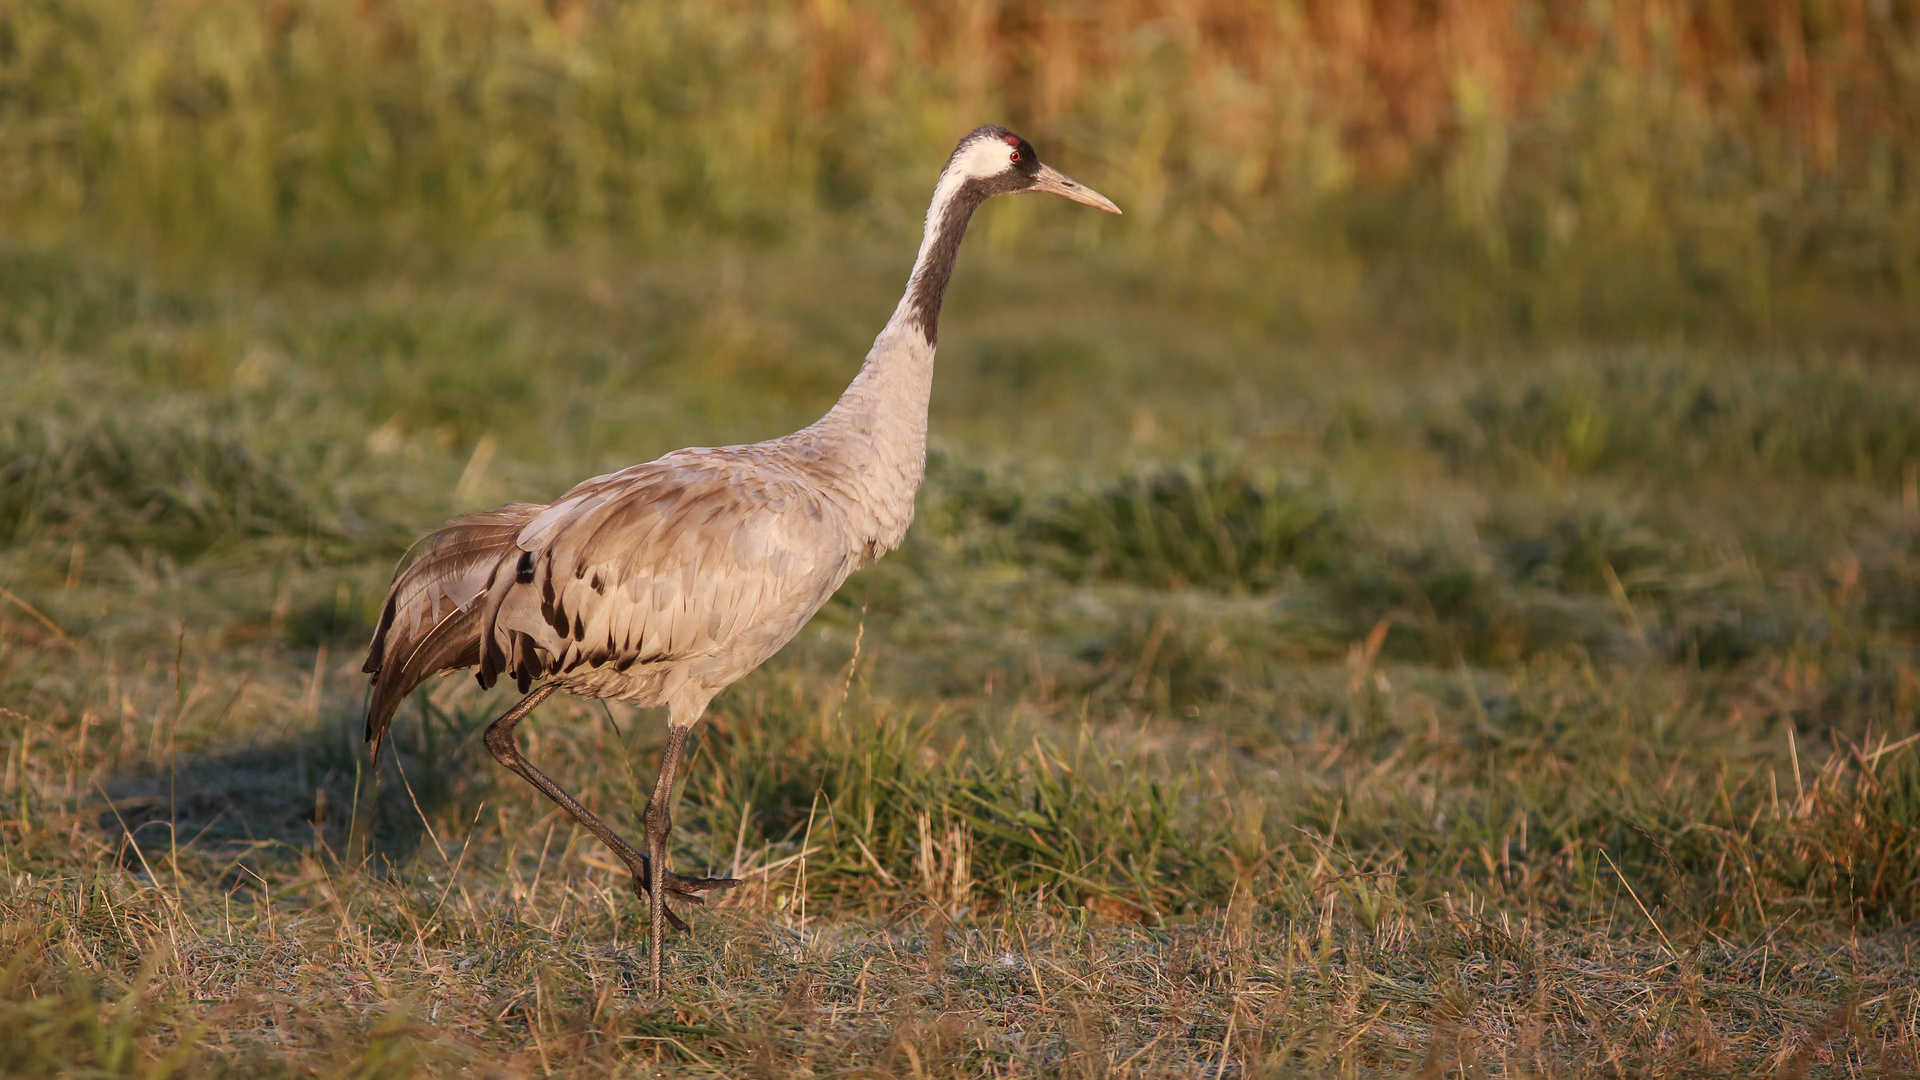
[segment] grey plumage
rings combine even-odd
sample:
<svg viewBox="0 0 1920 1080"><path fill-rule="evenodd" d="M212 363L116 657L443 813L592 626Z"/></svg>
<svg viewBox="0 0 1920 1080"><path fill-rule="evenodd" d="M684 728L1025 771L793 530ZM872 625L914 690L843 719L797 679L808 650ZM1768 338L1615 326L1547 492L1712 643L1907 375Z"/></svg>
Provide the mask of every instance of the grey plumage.
<svg viewBox="0 0 1920 1080"><path fill-rule="evenodd" d="M1041 164L1029 144L1002 128L985 126L962 139L942 172L908 288L847 391L820 421L792 435L751 445L687 449L582 483L549 505L513 504L452 520L414 545L396 573L363 668L375 681L365 734L376 757L400 701L433 675L474 668L483 688L510 677L522 691L546 682L489 730L487 741L497 758L563 806L625 859L651 898L654 986L660 987L662 920L679 921L664 904L665 890L697 903L700 892L732 883L664 874L668 798L681 741L716 693L757 667L794 636L852 572L898 545L904 537L925 467L926 425L940 306L962 235L975 208L992 195L1042 189L1115 212L1112 203ZM642 857L517 753L510 728L556 687L577 695L668 708L669 749L647 813L650 854Z"/></svg>
<svg viewBox="0 0 1920 1080"><path fill-rule="evenodd" d="M673 708L672 723L690 725L711 694L751 670L789 640L850 572L891 545L872 516L849 513L847 494L835 492L824 470L781 441L753 446L689 450L580 484L550 506L520 504L457 519L420 542L418 556L395 581L367 663L377 674L367 736L377 747L401 699L432 674L477 666L480 685L490 688L503 673L521 686L552 676L570 693ZM389 657L400 661L389 677Z"/></svg>

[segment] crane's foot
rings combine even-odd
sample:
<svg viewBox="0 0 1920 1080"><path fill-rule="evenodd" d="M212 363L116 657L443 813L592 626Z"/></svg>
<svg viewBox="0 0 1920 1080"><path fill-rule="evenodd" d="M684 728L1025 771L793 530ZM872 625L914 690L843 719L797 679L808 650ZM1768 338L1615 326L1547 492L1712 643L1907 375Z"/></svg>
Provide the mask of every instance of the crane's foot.
<svg viewBox="0 0 1920 1080"><path fill-rule="evenodd" d="M669 871L666 875L666 887L669 892L696 902L702 901L699 894L715 890L730 888L742 884L740 879L703 877L699 878L682 876Z"/></svg>
<svg viewBox="0 0 1920 1080"><path fill-rule="evenodd" d="M664 876L665 891L675 899L692 904L704 904L704 893L743 884L740 880L730 878L688 877L668 871ZM633 878L637 898L646 899L648 895L648 857L641 855L641 866ZM690 929L687 923L671 910L670 906L663 904L661 908L668 924L675 930L685 932Z"/></svg>

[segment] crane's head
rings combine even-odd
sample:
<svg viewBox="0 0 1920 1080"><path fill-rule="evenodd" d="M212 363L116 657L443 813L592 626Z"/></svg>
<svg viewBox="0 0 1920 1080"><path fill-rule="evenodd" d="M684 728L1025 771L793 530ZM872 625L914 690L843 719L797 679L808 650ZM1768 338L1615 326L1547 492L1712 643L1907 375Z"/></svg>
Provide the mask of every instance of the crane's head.
<svg viewBox="0 0 1920 1080"><path fill-rule="evenodd" d="M1030 191L1048 192L1116 214L1122 213L1115 204L1100 194L1042 163L1031 145L1023 138L1002 126L988 125L975 129L960 141L942 173L942 187L954 181L984 197Z"/></svg>

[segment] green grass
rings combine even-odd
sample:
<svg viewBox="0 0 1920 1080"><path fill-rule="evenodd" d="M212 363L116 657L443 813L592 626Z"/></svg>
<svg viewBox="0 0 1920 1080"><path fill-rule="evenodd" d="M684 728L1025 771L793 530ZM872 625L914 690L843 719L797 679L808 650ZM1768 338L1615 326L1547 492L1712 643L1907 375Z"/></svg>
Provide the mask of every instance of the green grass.
<svg viewBox="0 0 1920 1080"><path fill-rule="evenodd" d="M944 326L930 475L908 545L854 579L782 656L718 699L686 773L675 859L750 879L671 946L676 988L663 1007L641 995L643 912L608 859L480 750L476 733L507 701L451 679L404 709L377 781L358 741L361 649L393 561L415 533L456 510L554 494L577 478L677 446L778 435L828 405L893 300L907 245L732 249L624 264L566 254L369 273L360 283L188 281L105 259L17 245L1 255L0 405L0 730L3 734L0 1063L12 1075L628 1074L634 1071L1017 1075L1366 1074L1897 1075L1920 1067L1913 926L1920 908L1920 497L1915 494L1920 389L1903 365L1831 350L1672 344L1430 351L1302 341L1235 322L1231 298L1143 293L1137 271L1049 246L971 248ZM529 755L631 831L662 741L656 716L557 699L523 729Z"/></svg>

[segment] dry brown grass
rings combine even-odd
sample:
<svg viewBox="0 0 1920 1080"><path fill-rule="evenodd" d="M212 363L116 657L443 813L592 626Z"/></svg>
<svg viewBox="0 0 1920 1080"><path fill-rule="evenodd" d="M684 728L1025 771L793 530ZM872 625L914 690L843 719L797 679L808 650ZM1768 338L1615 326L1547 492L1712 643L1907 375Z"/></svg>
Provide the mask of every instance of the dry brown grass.
<svg viewBox="0 0 1920 1080"><path fill-rule="evenodd" d="M399 546L462 499L539 497L605 464L745 425L775 426L833 389L663 364L614 377L568 367L634 340L685 341L711 323L702 304L636 304L609 327L582 313L576 266L531 290L527 274L323 293L171 291L47 255L0 262L15 305L0 490L0 954L0 1072L157 1075L171 1053L200 1075L629 1074L656 1062L692 1073L1359 1074L1897 1075L1914 1068L1920 799L1915 381L1899 368L1815 357L1591 350L1419 367L1397 358L1260 353L1216 366L1211 326L1112 294L1076 315L1014 271L987 259L959 302L942 376L943 439L910 544L855 580L783 658L718 701L681 798L680 864L769 870L674 943L675 996L657 1010L630 985L643 962L640 908L606 858L482 752L474 734L505 702L452 679L403 711L377 785L361 756L358 651ZM529 755L629 828L660 748L655 719L556 700L523 729ZM797 341L848 279L814 266L765 290L757 324ZM726 305L724 265L692 284L622 284ZM1038 325L1064 335L1031 374L1013 362ZM1244 444L1195 455L1196 431L1244 430ZM528 368L577 372L535 394L514 379ZM842 366L870 327L849 309ZM805 371L809 351L753 361ZM868 287L884 310L892 272Z"/></svg>
<svg viewBox="0 0 1920 1080"><path fill-rule="evenodd" d="M688 773L676 858L683 866L766 869L671 947L678 987L663 1009L640 998L641 909L607 859L481 751L474 733L505 703L452 679L403 712L377 785L361 757L359 647L399 546L463 499L541 497L579 475L662 447L783 424L835 389L807 367L830 344L844 367L898 280L822 262L764 278L754 325L767 342L747 370L658 364L598 376L578 358L623 355L620 340L696 342L728 300L726 265L627 280L618 319L578 292L578 266L333 292L172 290L46 254L0 261L18 316L8 325L0 554L0 1072L241 1075L756 1073L1091 1075L1901 1075L1915 1068L1920 789L1915 381L1900 368L1816 357L1598 349L1421 366L1397 357L1246 352L1227 319L1193 319L1057 267L1043 290L986 249L957 296L937 427L944 439L910 544L862 576L777 663L721 698ZM523 729L530 756L629 828L660 744L654 719L556 700ZM853 281L872 295L823 328L821 296ZM1102 302L1060 310L1055 291L1074 281ZM1246 441L1197 454L1201 433L1226 429ZM1023 368L1036 326L1061 336ZM526 369L574 373L529 393Z"/></svg>
<svg viewBox="0 0 1920 1080"><path fill-rule="evenodd" d="M148 602L97 586L14 599L0 621L8 670L42 674L4 716L17 739L9 746L0 890L0 1062L13 1075L1899 1076L1920 1068L1913 748L1882 740L1866 752L1795 745L1773 758L1750 741L1760 734L1739 714L1764 699L1815 691L1816 668L1757 675L1725 721L1694 715L1677 743L1657 733L1696 691L1622 669L1575 710L1589 729L1542 742L1511 726L1518 715L1579 696L1579 667L1539 661L1509 691L1525 699L1493 719L1470 703L1445 704L1448 677L1381 662L1378 634L1339 664L1305 667L1354 718L1312 741L1216 716L1228 739L1116 700L1117 712L1074 742L1030 690L1006 703L949 699L937 741L901 743L908 708L856 667L795 659L722 703L683 800L680 864L732 870L749 883L671 942L674 988L660 1004L646 999L642 911L623 872L557 812L460 741L437 742L431 722L402 734L404 775L389 762L377 793L352 753L358 676L323 648L306 669L222 645L239 625L190 627L107 661L60 623L130 601L123 624L180 605L213 613L188 591L163 590ZM651 727L578 701L543 710L526 732L530 753L619 818L635 809L650 767ZM1114 773L1113 811L1077 822L1091 851L1112 843L1143 860L1127 875L1090 860L1075 876L1037 874L1043 816L1029 822L1036 846L1010 851L970 822L1015 822L1071 779L1098 789L1104 761ZM1015 741L1042 732L1029 749L975 750L971 789L992 802L1003 769L1019 791L985 816L940 780L955 732ZM470 728L501 703L451 681L436 693L443 738ZM807 803L728 817L733 801L814 784ZM1592 787L1597 801L1568 822L1549 791ZM1172 843L1188 870L1146 849Z"/></svg>
<svg viewBox="0 0 1920 1080"><path fill-rule="evenodd" d="M679 988L659 1007L637 993L645 972L609 909L628 905L623 884L552 866L537 887L456 891L452 900L308 861L276 916L256 906L246 918L178 903L171 888L124 883L82 891L45 881L15 892L9 907L40 925L29 940L13 922L14 979L54 988L7 1007L13 1068L27 1072L90 1060L82 1028L93 1011L132 1019L131 1075L176 1044L193 1073L398 1076L420 1069L490 1076L629 1074L636 1069L682 1075L857 1075L1134 1076L1343 1074L1484 1075L1904 1075L1916 1068L1912 944L1854 935L1749 945L1703 941L1675 955L1656 942L1628 943L1606 929L1558 933L1460 906L1416 925L1397 919L1366 932L1327 918L1275 923L1236 909L1155 931L1090 916L1021 911L959 927L920 911L894 921L812 921L743 906L723 907L674 948ZM66 989L46 958L99 951L102 926L111 926L125 949L150 958L133 982Z"/></svg>

